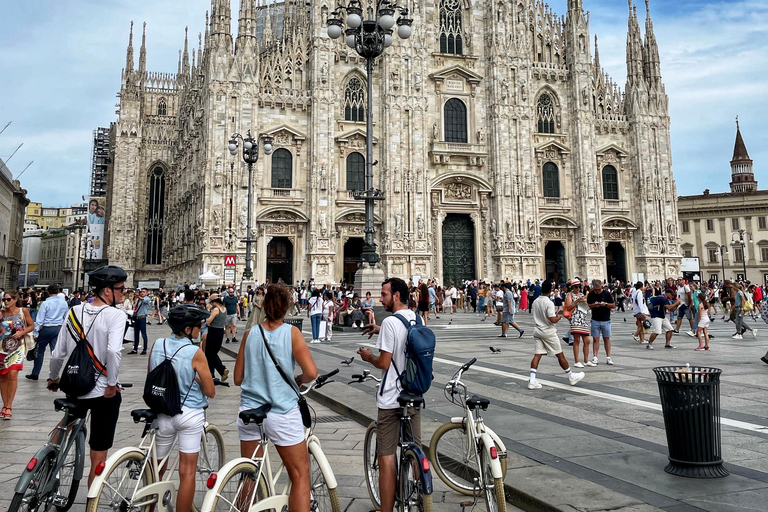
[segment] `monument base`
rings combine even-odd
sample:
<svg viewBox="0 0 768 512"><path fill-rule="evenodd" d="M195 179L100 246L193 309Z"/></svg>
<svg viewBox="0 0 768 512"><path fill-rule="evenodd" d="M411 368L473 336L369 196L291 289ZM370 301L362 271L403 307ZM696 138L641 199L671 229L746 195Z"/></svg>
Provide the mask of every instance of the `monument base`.
<svg viewBox="0 0 768 512"><path fill-rule="evenodd" d="M251 287L255 292L255 281L251 280L246 280L244 279L240 284L240 288L239 292L240 296L243 296L247 291L248 286L252 286Z"/></svg>
<svg viewBox="0 0 768 512"><path fill-rule="evenodd" d="M367 292L371 293L373 299L377 304L381 293L381 286L386 277L384 271L378 266L371 267L367 264L363 264L355 273L355 290L360 296L361 300L365 298Z"/></svg>

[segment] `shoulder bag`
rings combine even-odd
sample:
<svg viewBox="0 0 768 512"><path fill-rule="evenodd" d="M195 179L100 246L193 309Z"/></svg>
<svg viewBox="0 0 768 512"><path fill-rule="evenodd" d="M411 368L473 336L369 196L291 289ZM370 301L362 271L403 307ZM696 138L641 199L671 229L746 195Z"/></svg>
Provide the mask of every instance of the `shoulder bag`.
<svg viewBox="0 0 768 512"><path fill-rule="evenodd" d="M274 356L267 342L266 336L262 325L259 325L265 347L274 365L283 379L297 395L298 399L298 404L302 419L302 422L305 428L310 428L312 424L312 419L308 404L305 398L294 385L294 381L288 378Z"/></svg>

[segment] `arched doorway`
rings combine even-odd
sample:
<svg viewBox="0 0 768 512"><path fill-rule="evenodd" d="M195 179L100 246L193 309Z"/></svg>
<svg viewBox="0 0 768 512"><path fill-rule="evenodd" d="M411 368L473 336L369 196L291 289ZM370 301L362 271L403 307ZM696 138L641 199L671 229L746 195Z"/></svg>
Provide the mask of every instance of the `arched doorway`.
<svg viewBox="0 0 768 512"><path fill-rule="evenodd" d="M361 256L365 239L358 237L348 239L344 246L343 259L344 257L343 272L343 279L348 284L355 284L355 274L358 269L358 266L361 260Z"/></svg>
<svg viewBox="0 0 768 512"><path fill-rule="evenodd" d="M465 279L474 279L481 276L475 276L475 249L474 224L469 214L447 214L442 227L443 273L443 284L446 285L452 282L456 284Z"/></svg>
<svg viewBox="0 0 768 512"><path fill-rule="evenodd" d="M626 251L620 242L609 242L606 248L606 256L607 278L611 281L618 279L623 282L627 282L626 267Z"/></svg>
<svg viewBox="0 0 768 512"><path fill-rule="evenodd" d="M293 246L289 239L284 237L276 237L271 240L267 246L267 254L266 277L270 283L276 283L281 280L290 286L293 282Z"/></svg>
<svg viewBox="0 0 768 512"><path fill-rule="evenodd" d="M566 259L566 253L565 248L561 242L557 241L549 241L545 247L545 255L546 279L555 281L558 284L563 283L567 280Z"/></svg>

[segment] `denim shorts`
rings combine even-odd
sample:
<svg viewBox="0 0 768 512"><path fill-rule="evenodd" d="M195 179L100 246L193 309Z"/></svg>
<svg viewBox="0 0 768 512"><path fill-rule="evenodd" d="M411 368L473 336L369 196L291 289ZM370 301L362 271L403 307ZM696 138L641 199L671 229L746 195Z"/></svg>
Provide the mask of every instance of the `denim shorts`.
<svg viewBox="0 0 768 512"><path fill-rule="evenodd" d="M678 307L677 314L677 318L680 319L684 318L684 317L691 320L692 316L691 310L688 305L684 304L682 304Z"/></svg>
<svg viewBox="0 0 768 512"><path fill-rule="evenodd" d="M599 321L591 320L590 335L596 338L601 336L605 338L611 338L611 321Z"/></svg>

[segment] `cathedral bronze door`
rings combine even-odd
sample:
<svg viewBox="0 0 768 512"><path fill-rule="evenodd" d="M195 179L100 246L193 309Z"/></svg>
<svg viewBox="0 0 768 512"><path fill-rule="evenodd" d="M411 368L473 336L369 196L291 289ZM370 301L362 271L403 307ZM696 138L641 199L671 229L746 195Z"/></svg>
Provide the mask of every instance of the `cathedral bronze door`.
<svg viewBox="0 0 768 512"><path fill-rule="evenodd" d="M549 241L545 247L545 253L546 279L555 281L558 284L565 283L567 278L566 267L566 254L564 246L561 242L553 241Z"/></svg>
<svg viewBox="0 0 768 512"><path fill-rule="evenodd" d="M276 237L271 240L267 247L267 254L266 277L270 283L276 283L281 280L288 285L293 285L293 277L292 273L293 267L293 250L292 243L286 237Z"/></svg>
<svg viewBox="0 0 768 512"><path fill-rule="evenodd" d="M443 275L443 284L447 285L451 283L457 284L466 279L474 279L480 277L476 275L475 264L475 248L474 225L469 215L461 214L448 214L442 227Z"/></svg>
<svg viewBox="0 0 768 512"><path fill-rule="evenodd" d="M364 239L359 237L348 238L350 239L344 244L344 258L343 277L346 284L355 284L355 274L357 271L361 261Z"/></svg>
<svg viewBox="0 0 768 512"><path fill-rule="evenodd" d="M620 281L625 282L627 281L626 268L626 252L621 243L615 242L610 242L606 248L606 256L607 278L611 281L618 279Z"/></svg>

